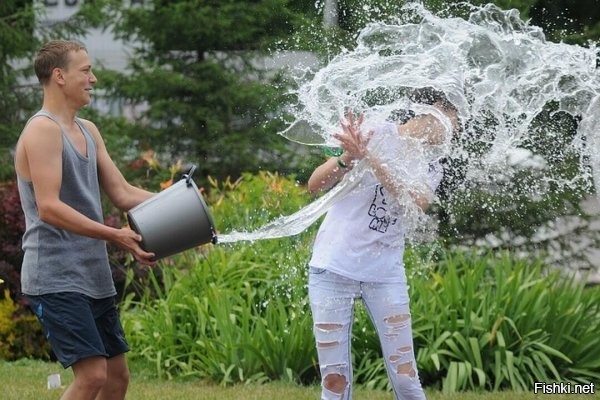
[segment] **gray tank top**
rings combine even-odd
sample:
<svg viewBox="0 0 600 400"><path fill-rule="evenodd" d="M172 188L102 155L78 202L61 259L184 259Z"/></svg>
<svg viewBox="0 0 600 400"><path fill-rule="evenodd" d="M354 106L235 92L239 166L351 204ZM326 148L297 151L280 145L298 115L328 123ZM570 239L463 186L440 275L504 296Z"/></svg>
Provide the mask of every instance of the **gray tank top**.
<svg viewBox="0 0 600 400"><path fill-rule="evenodd" d="M57 228L40 220L32 182L17 177L19 193L27 227L23 237L24 258L21 273L22 293L33 295L61 292L78 292L94 298L105 298L116 294L108 259L105 241L80 235ZM62 155L62 181L60 191L60 199L64 202L92 220L103 223L103 218L97 169L96 147L94 139L80 120L76 119L77 124L83 133L87 148L87 157L79 153L61 128L63 146ZM37 117L46 117L58 123L50 113L43 110L35 114L30 120Z"/></svg>

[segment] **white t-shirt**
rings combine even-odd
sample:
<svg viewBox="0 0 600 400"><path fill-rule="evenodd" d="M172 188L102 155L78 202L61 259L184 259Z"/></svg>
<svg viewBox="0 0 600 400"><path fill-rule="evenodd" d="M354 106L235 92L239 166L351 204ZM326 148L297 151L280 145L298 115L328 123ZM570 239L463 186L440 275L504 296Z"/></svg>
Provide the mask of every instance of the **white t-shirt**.
<svg viewBox="0 0 600 400"><path fill-rule="evenodd" d="M366 172L354 190L331 207L319 229L315 241L309 266L326 269L354 280L366 282L406 282L403 260L405 230L403 226L402 215L396 202L376 179L372 172ZM411 180L416 178L433 190L439 185L443 175L442 167L437 160L427 162L421 157L413 157L407 153L398 158L398 152L402 152L402 140L396 141L398 137L396 125L392 123L387 123L376 128L372 141L385 141L384 152L393 153L392 159L401 158L404 165L399 167L407 172Z"/></svg>

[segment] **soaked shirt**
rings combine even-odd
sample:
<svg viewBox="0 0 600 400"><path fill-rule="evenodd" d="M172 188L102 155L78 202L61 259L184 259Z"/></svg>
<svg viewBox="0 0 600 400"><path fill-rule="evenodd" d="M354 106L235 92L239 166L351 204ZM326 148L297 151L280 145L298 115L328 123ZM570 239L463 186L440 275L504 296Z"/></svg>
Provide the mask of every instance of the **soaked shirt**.
<svg viewBox="0 0 600 400"><path fill-rule="evenodd" d="M403 261L403 256L405 245L405 226L401 207L371 172L366 172L355 189L344 198L333 205L328 212L316 236L310 266L326 269L343 276L363 282L407 282ZM442 166L436 161L430 162L418 157L403 156L404 169L408 170L413 178L420 180L433 191L440 184L443 174ZM390 138L398 136L396 125L392 123L387 123L376 128L373 138L386 141L386 136ZM386 152L396 153L404 151L393 144L384 147Z"/></svg>

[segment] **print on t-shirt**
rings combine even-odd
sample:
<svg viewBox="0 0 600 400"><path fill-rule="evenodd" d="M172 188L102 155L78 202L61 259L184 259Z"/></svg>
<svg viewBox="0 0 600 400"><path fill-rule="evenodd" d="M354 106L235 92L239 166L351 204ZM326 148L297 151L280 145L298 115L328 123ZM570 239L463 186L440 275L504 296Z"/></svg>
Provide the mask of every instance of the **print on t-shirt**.
<svg viewBox="0 0 600 400"><path fill-rule="evenodd" d="M383 186L378 183L375 187L375 194L372 203L369 208L368 215L374 218L370 221L369 228L372 230L382 233L386 233L390 225L396 224L398 218L392 218L389 212L386 200Z"/></svg>

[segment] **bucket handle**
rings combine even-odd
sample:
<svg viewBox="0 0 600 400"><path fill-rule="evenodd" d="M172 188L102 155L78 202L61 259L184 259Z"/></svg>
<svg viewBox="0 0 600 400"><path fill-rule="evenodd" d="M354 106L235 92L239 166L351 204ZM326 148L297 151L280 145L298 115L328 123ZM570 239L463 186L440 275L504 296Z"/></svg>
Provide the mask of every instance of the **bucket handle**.
<svg viewBox="0 0 600 400"><path fill-rule="evenodd" d="M197 167L195 164L193 164L188 172L189 173L184 174L182 178L186 180L186 184L188 187L192 186L191 180L192 178L192 176Z"/></svg>

